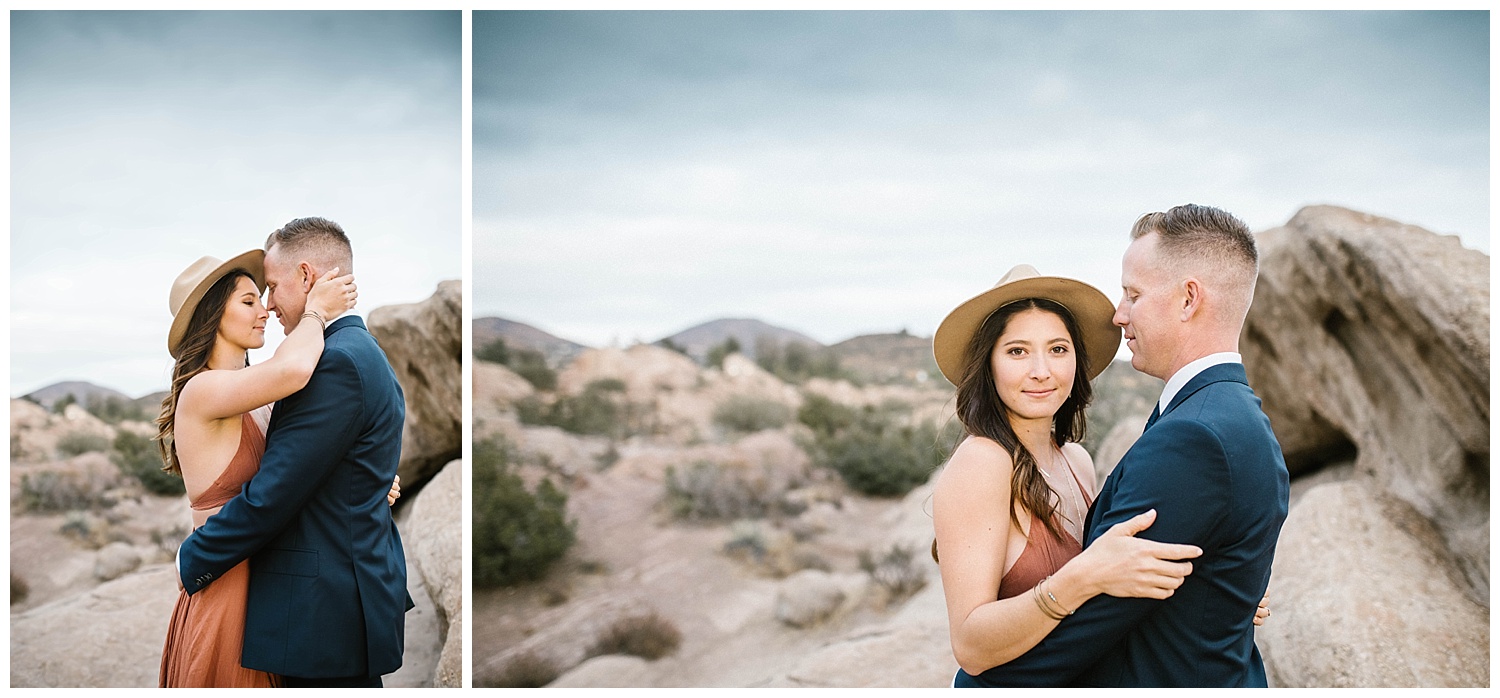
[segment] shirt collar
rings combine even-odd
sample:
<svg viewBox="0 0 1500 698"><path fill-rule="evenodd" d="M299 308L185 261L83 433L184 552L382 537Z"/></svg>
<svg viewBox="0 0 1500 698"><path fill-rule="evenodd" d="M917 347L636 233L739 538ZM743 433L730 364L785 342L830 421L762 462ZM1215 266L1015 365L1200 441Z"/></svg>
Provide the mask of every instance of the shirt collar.
<svg viewBox="0 0 1500 698"><path fill-rule="evenodd" d="M1193 361L1181 368L1168 379L1162 394L1158 402L1158 414L1164 414L1178 392L1193 378L1206 369L1216 365L1230 363L1243 363L1241 355L1235 352L1221 352L1208 355Z"/></svg>

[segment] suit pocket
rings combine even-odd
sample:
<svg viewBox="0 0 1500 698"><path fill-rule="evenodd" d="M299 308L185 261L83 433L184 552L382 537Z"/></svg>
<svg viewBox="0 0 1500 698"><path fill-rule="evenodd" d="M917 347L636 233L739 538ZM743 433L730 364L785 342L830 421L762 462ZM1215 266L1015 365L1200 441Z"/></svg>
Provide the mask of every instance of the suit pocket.
<svg viewBox="0 0 1500 698"><path fill-rule="evenodd" d="M313 550L274 548L265 550L253 560L253 569L258 573L268 573L307 577L318 577L318 552Z"/></svg>

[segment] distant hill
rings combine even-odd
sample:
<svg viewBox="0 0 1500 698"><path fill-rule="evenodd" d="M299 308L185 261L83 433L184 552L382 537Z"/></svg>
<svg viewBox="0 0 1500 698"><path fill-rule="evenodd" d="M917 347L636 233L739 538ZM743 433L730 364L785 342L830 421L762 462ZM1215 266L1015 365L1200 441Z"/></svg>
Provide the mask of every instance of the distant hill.
<svg viewBox="0 0 1500 698"><path fill-rule="evenodd" d="M740 345L742 354L751 359L755 359L755 346L757 339L764 337L784 345L795 342L802 343L812 347L823 347L821 343L799 332L771 325L758 319L719 319L700 324L664 338L686 350L689 355L701 361L705 358L711 348L722 343L732 335Z"/></svg>
<svg viewBox="0 0 1500 698"><path fill-rule="evenodd" d="M29 399L51 410L55 402L71 394L78 403L85 405L91 400L104 400L114 398L125 403L135 403L131 397L122 392L83 381L66 381L50 385L23 396L24 399Z"/></svg>
<svg viewBox="0 0 1500 698"><path fill-rule="evenodd" d="M908 382L943 381L933 356L931 338L912 335L904 332L895 333L862 335L831 345L830 349L838 356L841 367L862 381L874 383Z"/></svg>
<svg viewBox="0 0 1500 698"><path fill-rule="evenodd" d="M474 318L473 325L473 345L476 351L497 339L504 339L508 347L536 350L542 353L551 367L558 368L589 347L556 336L529 325L497 317Z"/></svg>

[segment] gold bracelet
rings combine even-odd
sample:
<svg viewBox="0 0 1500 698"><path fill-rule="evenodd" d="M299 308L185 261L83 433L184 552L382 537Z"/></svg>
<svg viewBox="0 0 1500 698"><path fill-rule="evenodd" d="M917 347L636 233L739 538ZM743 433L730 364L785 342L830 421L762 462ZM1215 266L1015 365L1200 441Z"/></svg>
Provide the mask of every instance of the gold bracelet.
<svg viewBox="0 0 1500 698"><path fill-rule="evenodd" d="M319 322L321 329L326 330L327 323L321 315L315 311L308 310L304 312L301 317L306 318L310 317L315 319Z"/></svg>
<svg viewBox="0 0 1500 698"><path fill-rule="evenodd" d="M1050 590L1050 585L1049 583L1046 592L1046 596L1055 604L1057 608L1063 609L1067 608L1057 600ZM1043 584L1050 582L1050 575L1043 580ZM1065 615L1072 615L1076 609L1065 612Z"/></svg>
<svg viewBox="0 0 1500 698"><path fill-rule="evenodd" d="M1048 605L1042 594L1041 587L1046 580L1046 578L1033 587L1033 598L1039 609L1049 618L1053 620L1062 620L1067 614L1062 614L1048 606Z"/></svg>

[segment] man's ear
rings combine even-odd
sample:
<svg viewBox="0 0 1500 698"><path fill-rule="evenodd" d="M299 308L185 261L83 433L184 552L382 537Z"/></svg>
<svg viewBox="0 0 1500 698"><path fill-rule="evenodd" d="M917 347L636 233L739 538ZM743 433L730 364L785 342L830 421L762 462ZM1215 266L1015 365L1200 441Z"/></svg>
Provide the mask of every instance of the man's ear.
<svg viewBox="0 0 1500 698"><path fill-rule="evenodd" d="M1181 312L1181 321L1188 322L1196 313L1202 309L1205 295L1205 289L1202 283L1194 277L1190 277L1183 282L1183 306Z"/></svg>
<svg viewBox="0 0 1500 698"><path fill-rule="evenodd" d="M298 269L301 276L301 287L303 293L310 293L312 287L318 276L315 268L308 262L299 262Z"/></svg>

